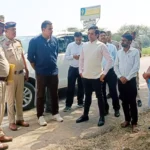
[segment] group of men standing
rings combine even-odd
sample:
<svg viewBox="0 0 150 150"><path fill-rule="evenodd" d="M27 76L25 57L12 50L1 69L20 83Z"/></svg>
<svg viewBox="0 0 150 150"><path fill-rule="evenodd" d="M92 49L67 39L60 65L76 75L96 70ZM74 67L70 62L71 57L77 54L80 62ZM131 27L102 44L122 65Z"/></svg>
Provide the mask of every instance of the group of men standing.
<svg viewBox="0 0 150 150"><path fill-rule="evenodd" d="M29 127L28 123L24 121L23 116L23 110L22 106L23 102L23 97L24 81L28 79L29 73L24 56L23 49L21 42L15 38L16 36L16 22L8 22L4 24L4 17L1 15L2 19L0 22L0 81L0 126L4 117L5 105L5 99L7 104L9 124L9 128L13 131L17 131L17 126ZM31 65L35 71L36 75L37 91L37 103L36 105L37 109L37 113L38 123L42 126L48 125L43 116L45 98L45 94L46 86L49 91L51 95L52 99L51 103L52 105L52 111L53 119L59 122L63 122L63 118L59 115L58 94L58 69L57 65L58 49L58 42L56 38L52 36L53 28L51 21L44 21L41 26L42 34L32 39L29 44L28 55L28 60L30 61ZM12 141L12 137L7 137L3 132L1 127L0 129L0 142L8 142ZM9 83L7 82L7 78L10 72L10 66L11 64L15 65L15 69L13 73L13 82ZM9 145L0 143L0 150L8 149L8 146ZM15 109L16 111L16 120L15 117ZM5 37L3 34L5 31ZM16 106L14 111L14 105Z"/></svg>
<svg viewBox="0 0 150 150"><path fill-rule="evenodd" d="M64 108L64 112L70 111L73 103L74 93L75 88L76 80L78 81L78 92L77 97L78 103L77 108L84 107L84 111L82 116L76 120L76 123L80 123L89 120L89 111L92 100L92 92L95 91L98 100L99 114L100 117L98 122L98 126L101 126L105 124L105 116L109 114L109 106L107 101L106 86L107 83L109 88L109 93L112 99L112 103L114 111L114 116L119 118L120 114L120 108L119 99L123 100L122 101L122 105L125 117L125 121L121 125L121 127L126 127L132 123L132 132L137 132L138 128L137 127L138 116L137 105L140 107L142 103L139 97L138 92L139 84L137 84L138 78L138 74L140 63L140 58L141 48L139 43L135 39L135 32L131 33L125 33L122 37L121 43L111 40L111 32L99 31L96 26L93 26L88 29L88 36L89 42L83 43L82 40L82 33L78 32L74 33L75 42L70 43L67 48L65 57L70 63L70 67L68 73L68 86L66 102L66 107ZM85 95L85 102L83 103L84 94L80 94L81 90ZM117 86L118 85L119 95L118 97ZM138 100L136 104L136 96Z"/></svg>
<svg viewBox="0 0 150 150"><path fill-rule="evenodd" d="M119 109L120 111L119 97L122 101L122 105L125 117L125 121L120 125L123 127L127 127L131 122L133 132L137 132L137 125L138 117L136 100L137 92L137 88L136 79L139 68L140 60L140 56L139 51L131 46L133 38L129 33L123 34L121 44L122 48L118 51L119 46L115 42L116 47L112 44L108 34L104 31L99 31L96 26L91 26L88 30L88 36L89 42L82 43L82 33L78 32L74 33L75 42L69 44L66 51L65 59L69 60L70 64L68 75L68 88L66 102L66 106L63 110L66 112L70 110L73 103L76 79L78 83L78 91L77 95L78 103L78 108L84 107L84 111L82 116L76 120L76 123L80 123L89 120L89 112L92 99L92 94L94 90L98 99L99 117L98 126L103 126L105 123L105 117L109 112L109 106L107 101L106 88L106 84L108 84L110 94L112 98L112 102L114 110L114 116L119 118L120 114ZM1 34L0 43L0 126L4 115L5 99L6 99L8 108L9 128L15 132L17 129L17 125L28 127L28 123L24 121L22 108L23 94L24 80L28 80L29 71L28 71L22 48L21 42L15 39L16 33L16 23L12 21L4 24L2 20L0 23L0 36ZM41 26L42 34L32 39L29 44L28 53L28 59L36 73L37 93L37 113L38 123L42 126L48 125L43 115L45 98L45 90L47 89L51 95L51 104L53 119L59 122L63 122L63 118L59 115L58 94L58 69L57 65L58 49L58 40L52 35L53 29L53 24L49 21L44 21ZM14 77L14 81L7 85L7 79L11 63L15 65ZM5 136L0 127L0 142L7 142L12 141L12 137ZM0 143L0 150L9 148L8 145ZM17 121L15 118L14 104L16 104L16 113ZM118 97L117 88L117 82L120 96ZM5 30L5 36L2 35ZM85 102L84 99L84 94L85 96Z"/></svg>

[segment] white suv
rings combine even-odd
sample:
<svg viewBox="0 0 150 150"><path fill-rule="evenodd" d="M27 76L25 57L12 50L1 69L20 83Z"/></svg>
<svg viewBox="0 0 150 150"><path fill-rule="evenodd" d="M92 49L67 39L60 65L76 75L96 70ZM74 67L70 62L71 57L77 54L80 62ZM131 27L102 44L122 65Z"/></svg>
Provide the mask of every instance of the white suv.
<svg viewBox="0 0 150 150"><path fill-rule="evenodd" d="M68 44L74 41L74 33L67 33L69 32L61 34L55 36L57 37L59 44L59 53L57 62L59 71L59 89L66 88L67 86L67 77L69 65L68 61L67 61L64 59L66 48ZM28 110L34 107L35 101L35 72L32 68L28 60L26 59L28 68L29 70L29 78L28 82L25 82L24 89L23 109L26 110ZM25 59L26 57L27 59L27 54L28 46L29 42L33 36L24 36L20 37L16 37L21 40L23 47L25 51ZM83 34L83 42L89 41L86 34Z"/></svg>

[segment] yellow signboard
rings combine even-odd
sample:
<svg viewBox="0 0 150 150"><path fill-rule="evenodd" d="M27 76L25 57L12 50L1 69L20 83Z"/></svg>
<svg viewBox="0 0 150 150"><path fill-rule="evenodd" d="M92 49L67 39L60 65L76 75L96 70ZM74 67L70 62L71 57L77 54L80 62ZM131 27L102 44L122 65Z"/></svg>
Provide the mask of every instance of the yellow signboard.
<svg viewBox="0 0 150 150"><path fill-rule="evenodd" d="M85 16L94 15L98 14L99 16L100 12L100 9L98 8L94 8L92 9L88 9L86 12Z"/></svg>
<svg viewBox="0 0 150 150"><path fill-rule="evenodd" d="M100 5L96 6L83 8L81 8L80 13L81 20L85 20L94 19L100 18L100 13L101 9Z"/></svg>

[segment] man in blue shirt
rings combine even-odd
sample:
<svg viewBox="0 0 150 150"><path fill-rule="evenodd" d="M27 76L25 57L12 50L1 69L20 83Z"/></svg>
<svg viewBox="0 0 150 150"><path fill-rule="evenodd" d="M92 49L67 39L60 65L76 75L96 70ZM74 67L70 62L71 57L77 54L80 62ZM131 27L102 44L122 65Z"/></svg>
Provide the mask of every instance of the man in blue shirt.
<svg viewBox="0 0 150 150"><path fill-rule="evenodd" d="M44 21L41 26L42 32L42 34L32 39L31 40L29 44L28 55L28 60L30 61L31 65L35 70L37 82L37 115L39 124L43 126L47 125L47 123L44 118L43 116L44 108L44 103L45 101L44 98L46 86L48 88L51 95L52 101L51 99L52 107L52 114L54 119L61 122L64 120L59 116L58 96L58 69L57 65L58 49L58 42L56 38L52 36L53 28L52 23L49 21Z"/></svg>
<svg viewBox="0 0 150 150"><path fill-rule="evenodd" d="M120 110L119 100L117 90L117 77L114 71L113 66L112 67L107 74L104 80L103 86L102 91L103 89L103 93L105 105L105 115L108 115L109 111L109 106L107 101L106 90L106 83L107 83L109 88L110 94L112 98L113 110L114 108L115 114L114 112L115 117L119 117L120 115L119 108ZM104 31L100 31L99 35L99 39L102 43L106 44L106 45L111 56L113 60L114 62L116 57L117 51L117 50L115 46L113 44L107 43L107 39L106 32ZM106 60L107 59L103 58L103 64L102 62L103 69L105 68L106 64Z"/></svg>

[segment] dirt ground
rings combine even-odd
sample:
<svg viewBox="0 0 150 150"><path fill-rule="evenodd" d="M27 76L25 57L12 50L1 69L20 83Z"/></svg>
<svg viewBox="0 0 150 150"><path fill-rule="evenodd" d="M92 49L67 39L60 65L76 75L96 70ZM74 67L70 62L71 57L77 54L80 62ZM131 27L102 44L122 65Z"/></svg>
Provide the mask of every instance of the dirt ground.
<svg viewBox="0 0 150 150"><path fill-rule="evenodd" d="M148 130L148 126L150 126L150 110L148 110L140 114L139 117L140 118L139 123L140 132L136 133L137 134L131 132L131 127L129 127L125 129L120 128L120 121L116 122L113 123L115 124L110 125L100 132L101 133L92 134L89 136L82 139L73 139L66 142L62 142L60 148L66 150L150 150L150 131Z"/></svg>
<svg viewBox="0 0 150 150"><path fill-rule="evenodd" d="M65 118L63 123L58 123L51 120L51 115L46 115L45 117L48 122L48 126L44 127L40 127L37 123L36 115L35 114L35 109L25 113L25 117L30 123L30 128L20 128L19 131L15 132L10 131L7 127L7 122L5 128L4 126L5 133L14 137L13 142L9 144L11 150L150 150L150 131L148 128L150 125L150 109L147 108L147 89L144 85L140 90L140 94L143 99L143 107L138 108L139 112L139 120L138 124L140 130L137 134L131 132L131 127L124 129L120 128L120 123L125 119L121 108L121 116L118 118L114 117L114 112L112 106L110 109L110 114L106 118L106 124L102 127L97 127L98 116L97 101L93 93L93 102L90 111L90 121L79 124L75 124L75 120L82 115L83 109L76 109L74 104L72 111L65 113L61 111L64 107L65 101L60 102L61 115ZM111 107L111 98L109 101Z"/></svg>
<svg viewBox="0 0 150 150"><path fill-rule="evenodd" d="M60 113L64 119L64 123L59 123L51 120L51 115L46 115L45 117L48 123L47 127L41 127L38 125L36 116L35 109L25 112L24 113L24 119L30 123L30 128L19 128L19 130L15 132L8 129L8 120L7 115L3 121L3 128L6 135L13 136L13 142L9 143L9 149L12 150L150 150L150 131L148 128L150 125L150 110L148 107L148 93L147 86L141 75L147 69L150 62L150 57L145 57L147 58L142 58L141 62L140 77L140 95L143 105L141 108L138 108L139 114L139 121L138 123L140 131L136 134L131 132L131 127L124 129L120 128L120 123L124 120L124 116L121 108L121 116L118 118L114 117L114 111L111 103L111 99L109 99L110 111L109 115L106 117L106 121L105 125L101 127L97 127L97 123L99 118L98 115L97 101L95 96L93 93L93 100L90 111L89 115L90 121L78 124L75 123L76 119L82 115L83 109L76 109L76 97L75 99L72 111L65 113L62 111L65 105L64 98L60 103Z"/></svg>

